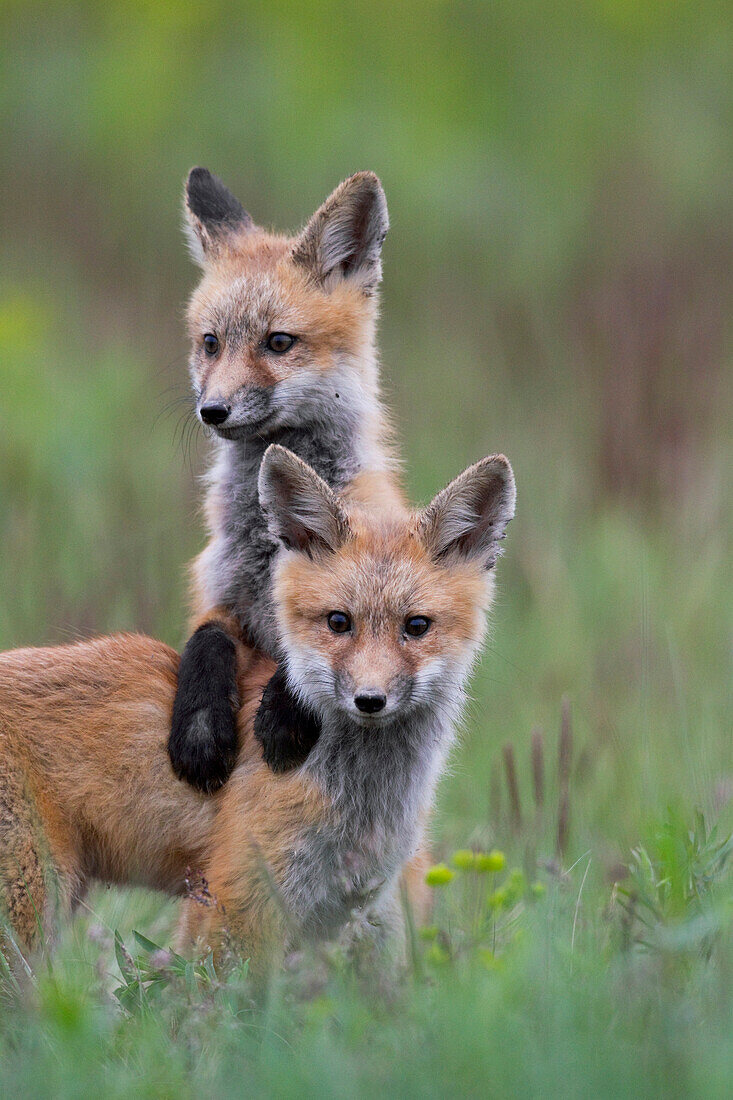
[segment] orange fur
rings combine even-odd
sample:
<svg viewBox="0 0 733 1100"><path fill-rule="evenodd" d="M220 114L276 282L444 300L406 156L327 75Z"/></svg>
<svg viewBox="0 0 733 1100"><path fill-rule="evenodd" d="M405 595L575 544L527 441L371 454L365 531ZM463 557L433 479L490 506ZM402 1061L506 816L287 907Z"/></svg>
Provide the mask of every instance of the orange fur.
<svg viewBox="0 0 733 1100"><path fill-rule="evenodd" d="M22 947L33 950L43 938L52 939L57 915L71 910L92 879L124 885L142 885L175 894L184 894L188 872L200 873L207 864L211 830L219 803L174 777L166 750L179 656L163 644L139 635L118 635L56 648L19 650L0 654L0 907ZM247 742L239 764L248 777L246 816L257 836L263 812L274 824L280 783L261 760L255 739L243 737ZM241 647L238 667L242 726L248 732L264 686L274 670L272 662Z"/></svg>
<svg viewBox="0 0 733 1100"><path fill-rule="evenodd" d="M109 882L138 883L180 893L185 867L200 864L214 810L208 799L175 780L167 760L166 745L178 663L177 655L165 646L137 636L119 636L54 649L20 650L0 655L0 757L3 761L2 795L11 805L0 821L3 902L22 942L35 945L40 932L51 934L56 903L67 910L92 875ZM59 891L59 898L49 896L49 870ZM30 868L32 878L23 885L23 867Z"/></svg>

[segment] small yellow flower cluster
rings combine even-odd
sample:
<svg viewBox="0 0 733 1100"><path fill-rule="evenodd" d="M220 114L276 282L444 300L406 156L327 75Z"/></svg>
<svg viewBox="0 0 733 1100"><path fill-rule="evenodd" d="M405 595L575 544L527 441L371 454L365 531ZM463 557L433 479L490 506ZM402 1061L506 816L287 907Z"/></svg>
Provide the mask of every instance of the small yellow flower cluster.
<svg viewBox="0 0 733 1100"><path fill-rule="evenodd" d="M454 961L474 958L486 971L502 970L503 960L496 955L498 929L501 954L519 942L523 934L519 919L524 907L545 895L545 886L539 882L529 882L522 868L508 867L505 854L501 850L479 851L463 847L453 852L449 860L434 865L426 872L425 881L431 888L444 888L456 879L458 894L449 896L456 901L463 899L471 910L467 927L452 933L435 925L422 927L417 934L423 943L421 954L426 965L438 968ZM480 877L487 875L493 876L487 880Z"/></svg>
<svg viewBox="0 0 733 1100"><path fill-rule="evenodd" d="M506 859L504 853L496 849L492 849L489 853L476 852L475 863L475 870L480 873L494 873L502 871L506 864Z"/></svg>
<svg viewBox="0 0 733 1100"><path fill-rule="evenodd" d="M454 879L456 872L474 872L480 874L497 874L506 868L506 858L503 852L497 849L485 852L468 849L459 849L454 852L451 858L452 869L445 861L435 865L428 870L425 876L426 884L434 888L446 886ZM511 870L503 884L489 895L488 902L491 909L509 908L522 898L528 891L528 885L523 871L517 868ZM529 894L537 900L545 894L545 888L542 883L536 882L529 887Z"/></svg>
<svg viewBox="0 0 733 1100"><path fill-rule="evenodd" d="M459 849L452 854L451 863L456 870L464 872L476 872L481 874L501 872L505 867L506 861L504 853L494 848L489 852L475 851L468 849ZM446 863L440 863L429 869L425 878L427 884L434 887L447 885L454 878L454 873Z"/></svg>
<svg viewBox="0 0 733 1100"><path fill-rule="evenodd" d="M425 875L425 881L428 886L435 887L441 887L446 885L451 882L454 877L454 872L444 863L439 863L430 868Z"/></svg>

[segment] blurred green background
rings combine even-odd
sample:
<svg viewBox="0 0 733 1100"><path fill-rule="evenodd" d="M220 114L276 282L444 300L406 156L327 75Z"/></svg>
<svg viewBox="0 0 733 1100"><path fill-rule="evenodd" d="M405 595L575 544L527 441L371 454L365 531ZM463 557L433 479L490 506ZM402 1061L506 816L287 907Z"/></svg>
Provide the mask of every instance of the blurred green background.
<svg viewBox="0 0 733 1100"><path fill-rule="evenodd" d="M413 496L423 501L469 462L500 449L513 460L519 489L518 515L506 544L491 642L476 678L467 733L441 794L437 844L463 841L488 821L499 835L509 821L496 776L503 742L515 744L523 799L529 792L528 742L534 726L556 739L562 695L572 703L576 752L568 857L596 844L600 875L667 801L719 809L731 788L728 639L731 605L725 550L724 472L730 452L728 391L733 287L733 86L729 80L733 27L728 4L615 0L592 3L238 3L131 2L35 4L27 0L0 8L2 167L0 306L0 646L47 644L114 629L141 629L180 647L186 633L185 565L204 544L198 506L207 445L179 402L188 391L182 309L197 278L180 234L182 183L189 166L202 163L221 175L260 223L295 230L345 175L371 167L384 181L393 225L385 246L381 339L385 392L395 412Z"/></svg>
<svg viewBox="0 0 733 1100"><path fill-rule="evenodd" d="M308 975L262 1018L252 1016L246 987L182 981L137 1015L125 1016L109 999L118 977L111 932L136 928L168 945L175 907L143 892L95 891L21 1005L0 999L0 1074L8 1096L70 1096L480 1096L729 1096L733 970L730 877L692 811L732 828L730 492L733 269L733 25L729 2L630 0L508 2L188 3L179 0L67 3L0 2L0 546L0 647L56 643L108 630L141 629L180 647L186 635L186 564L204 544L199 504L207 443L186 411L185 301L197 278L180 234L182 181L194 163L217 171L260 223L295 230L344 176L368 167L384 181L393 226L385 245L381 339L385 393L394 410L412 495L423 501L472 460L503 449L516 468L519 506L501 563L492 637L475 678L466 731L441 788L433 835L436 859L469 845L500 847L545 898L493 912L490 950L469 951L484 882L460 879L438 901L433 938L420 943L411 978L386 1006ZM544 803L539 807L529 748L538 729L545 760ZM511 805L503 766L513 760L521 806ZM556 752L563 696L570 707L561 765Z"/></svg>

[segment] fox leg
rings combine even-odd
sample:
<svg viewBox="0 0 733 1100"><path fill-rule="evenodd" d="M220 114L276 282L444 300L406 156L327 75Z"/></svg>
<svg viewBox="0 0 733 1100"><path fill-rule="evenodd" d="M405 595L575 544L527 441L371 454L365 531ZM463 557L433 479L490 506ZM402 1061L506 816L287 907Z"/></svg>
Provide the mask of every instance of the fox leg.
<svg viewBox="0 0 733 1100"><path fill-rule="evenodd" d="M18 970L19 955L28 952L34 952L46 939L51 930L48 911L49 905L43 863L31 839L26 837L25 842L9 846L2 861L2 886L0 890L0 951L5 957L12 970Z"/></svg>
<svg viewBox="0 0 733 1100"><path fill-rule="evenodd" d="M376 979L378 986L397 975L404 969L407 959L407 937L402 903L398 889L393 889L389 895L379 899L378 904L352 920L342 934L341 941L357 974L372 981Z"/></svg>
<svg viewBox="0 0 733 1100"><path fill-rule="evenodd" d="M236 716L239 705L237 682L237 654L241 633L234 619L218 608L209 613L191 636L182 653L168 745L169 756L176 775L198 789L209 792L217 789L226 782L235 764L238 746Z"/></svg>
<svg viewBox="0 0 733 1100"><path fill-rule="evenodd" d="M295 697L289 686L285 669L282 662L264 689L260 705L254 720L254 732L262 747L264 760L274 772L283 772L302 763L318 739L320 732L319 720Z"/></svg>
<svg viewBox="0 0 733 1100"><path fill-rule="evenodd" d="M6 760L0 772L0 950L13 971L21 969L24 955L52 945L59 915L71 912L78 877L73 872L73 859L60 831L58 837L53 825L44 830L36 805L20 772L12 769ZM61 854L61 861L55 859L48 844L53 839Z"/></svg>
<svg viewBox="0 0 733 1100"><path fill-rule="evenodd" d="M275 906L261 905L255 907L257 913L247 911L235 904L227 906L212 898L205 905L195 898L187 898L183 904L176 932L176 949L187 956L200 956L211 953L217 969L225 971L238 961L248 961L248 972L256 995L263 996L271 976L283 959L286 930L280 915Z"/></svg>
<svg viewBox="0 0 733 1100"><path fill-rule="evenodd" d="M191 897L183 899L174 939L175 950L188 956L204 955L208 950L208 941L211 918L207 903Z"/></svg>
<svg viewBox="0 0 733 1100"><path fill-rule="evenodd" d="M405 893L407 903L410 907L412 918L417 926L421 926L427 923L431 915L434 891L425 883L425 874L434 861L427 840L423 840L421 845L408 862L404 865L401 875L401 886Z"/></svg>
<svg viewBox="0 0 733 1100"><path fill-rule="evenodd" d="M224 903L218 906L212 911L208 930L215 963L224 969L240 960L248 960L248 975L257 998L264 995L272 976L281 965L284 958L287 929L277 904L268 902L241 907Z"/></svg>

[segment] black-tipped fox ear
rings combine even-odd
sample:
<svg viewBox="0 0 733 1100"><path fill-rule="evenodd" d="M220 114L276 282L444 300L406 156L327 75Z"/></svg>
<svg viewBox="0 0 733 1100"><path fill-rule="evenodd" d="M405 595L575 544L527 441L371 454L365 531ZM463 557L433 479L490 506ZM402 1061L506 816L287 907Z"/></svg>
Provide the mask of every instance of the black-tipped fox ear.
<svg viewBox="0 0 733 1100"><path fill-rule="evenodd" d="M186 233L193 258L202 266L227 237L236 232L253 228L252 219L236 198L217 177L206 168L194 167L189 173L185 187Z"/></svg>
<svg viewBox="0 0 733 1100"><path fill-rule="evenodd" d="M286 448L272 443L267 449L261 462L258 485L260 503L267 516L270 533L287 547L311 555L317 551L336 551L349 535L348 520L335 494L311 467Z"/></svg>
<svg viewBox="0 0 733 1100"><path fill-rule="evenodd" d="M453 556L482 560L487 570L493 567L500 553L499 541L504 538L506 525L514 517L516 494L513 472L509 462L504 455L493 455L468 468L435 497L431 504L423 511L418 523L418 534L436 561Z"/></svg>
<svg viewBox="0 0 733 1100"><path fill-rule="evenodd" d="M373 292L381 278L381 247L389 227L386 199L379 178L373 172L359 172L341 183L312 217L296 241L293 252L294 261L309 269L326 289L331 289L339 279L346 278L358 283L366 294Z"/></svg>

